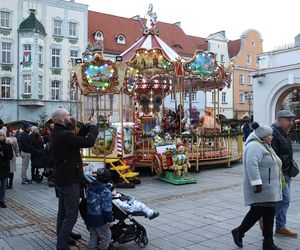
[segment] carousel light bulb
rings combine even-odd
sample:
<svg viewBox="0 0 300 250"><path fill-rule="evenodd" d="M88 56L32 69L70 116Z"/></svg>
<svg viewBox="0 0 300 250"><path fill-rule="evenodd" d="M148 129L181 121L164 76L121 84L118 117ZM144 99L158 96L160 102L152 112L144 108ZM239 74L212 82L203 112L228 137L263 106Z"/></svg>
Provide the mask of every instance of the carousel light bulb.
<svg viewBox="0 0 300 250"><path fill-rule="evenodd" d="M152 96L150 99L151 103L153 100Z"/></svg>

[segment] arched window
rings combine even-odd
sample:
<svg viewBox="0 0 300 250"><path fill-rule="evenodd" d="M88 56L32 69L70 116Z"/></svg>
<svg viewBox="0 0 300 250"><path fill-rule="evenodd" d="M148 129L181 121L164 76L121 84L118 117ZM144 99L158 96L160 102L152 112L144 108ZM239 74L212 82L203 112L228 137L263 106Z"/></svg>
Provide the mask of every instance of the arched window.
<svg viewBox="0 0 300 250"><path fill-rule="evenodd" d="M120 34L116 36L116 40L118 44L126 44L125 37L124 35Z"/></svg>
<svg viewBox="0 0 300 250"><path fill-rule="evenodd" d="M10 91L11 87L12 79L8 77L5 77L1 78L1 98L10 98Z"/></svg>

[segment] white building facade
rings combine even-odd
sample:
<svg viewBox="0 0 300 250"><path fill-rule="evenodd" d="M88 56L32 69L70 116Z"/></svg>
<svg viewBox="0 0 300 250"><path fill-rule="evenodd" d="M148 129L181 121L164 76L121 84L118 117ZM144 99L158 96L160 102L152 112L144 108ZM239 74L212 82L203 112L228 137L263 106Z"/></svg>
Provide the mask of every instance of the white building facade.
<svg viewBox="0 0 300 250"><path fill-rule="evenodd" d="M209 107L213 108L219 106L219 114L229 119L233 119L233 87L231 83L230 88L226 87L219 91L212 91L206 93L206 100L205 107ZM222 31L209 35L207 39L208 43L208 50L216 54L216 58L219 63L224 63L225 67L229 66L230 60L228 50L228 39L226 38L225 31Z"/></svg>
<svg viewBox="0 0 300 250"><path fill-rule="evenodd" d="M285 101L294 91L299 92L300 84L300 44L296 39L300 37L299 34L296 38L295 46L285 49L263 53L259 55L259 61L260 69L254 76L254 82L253 86L254 94L254 120L266 124L272 124L275 120L277 112L283 108L290 109L289 104Z"/></svg>
<svg viewBox="0 0 300 250"><path fill-rule="evenodd" d="M75 92L70 89L70 69L69 65L84 52L87 44L87 28L88 22L87 18L88 6L71 1L57 0L1 0L0 5L0 83L1 87L0 106L1 113L0 116L5 122L9 122L19 120L25 120L38 122L40 114L44 113L50 117L53 110L58 107L63 107L73 113L75 109Z"/></svg>

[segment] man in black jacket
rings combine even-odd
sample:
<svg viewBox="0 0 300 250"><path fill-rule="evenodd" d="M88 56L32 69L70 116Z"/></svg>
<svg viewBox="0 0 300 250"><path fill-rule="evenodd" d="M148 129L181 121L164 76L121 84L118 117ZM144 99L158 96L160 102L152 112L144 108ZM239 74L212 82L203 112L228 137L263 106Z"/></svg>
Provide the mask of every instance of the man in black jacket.
<svg viewBox="0 0 300 250"><path fill-rule="evenodd" d="M297 237L297 233L287 229L286 226L286 220L287 212L290 202L290 189L291 177L289 171L293 163L293 157L292 144L288 134L290 130L293 126L295 119L295 115L291 112L287 110L282 110L277 113L277 118L276 122L272 126L273 130L273 134L272 147L281 160L282 162L282 171L285 178L286 183L286 187L282 188L282 200L277 203L275 210L276 228L275 233L282 236L293 237Z"/></svg>
<svg viewBox="0 0 300 250"><path fill-rule="evenodd" d="M98 134L98 130L96 126L96 117L90 117L88 126L83 127L86 133L80 132L78 133L83 135L77 135L68 128L72 124L68 110L61 108L57 108L52 115L52 120L55 124L54 129L51 135L50 140L55 167L54 181L57 189L59 199L57 219L57 249L69 249L68 244L68 239L73 227L77 220L78 214L80 194L80 184L83 178L82 161L80 151L81 148L85 148L92 147L96 140Z"/></svg>

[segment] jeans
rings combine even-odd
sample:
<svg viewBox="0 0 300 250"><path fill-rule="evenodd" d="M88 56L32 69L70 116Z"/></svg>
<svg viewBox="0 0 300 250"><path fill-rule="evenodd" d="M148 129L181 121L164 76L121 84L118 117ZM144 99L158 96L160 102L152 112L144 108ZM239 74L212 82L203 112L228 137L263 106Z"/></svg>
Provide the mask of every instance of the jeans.
<svg viewBox="0 0 300 250"><path fill-rule="evenodd" d="M106 224L101 226L94 228L96 227L89 227L90 235L90 239L88 245L88 250L96 250L98 241L100 238L99 248L97 249L104 250L108 249L111 239L111 231L109 226L107 225L109 224Z"/></svg>
<svg viewBox="0 0 300 250"><path fill-rule="evenodd" d="M56 187L57 189L59 201L58 207L57 220L57 249L68 249L67 240L73 228L73 227L77 220L78 216L79 205L80 193L80 184L76 183L70 185L62 187Z"/></svg>
<svg viewBox="0 0 300 250"><path fill-rule="evenodd" d="M284 229L286 226L286 217L288 208L290 203L291 197L290 191L291 177L287 176L285 176L286 183L286 187L283 189L282 190L282 200L278 202L275 208L276 230L277 229Z"/></svg>
<svg viewBox="0 0 300 250"><path fill-rule="evenodd" d="M27 176L27 171L30 161L31 155L32 154L28 153L21 151L22 161L22 166L21 175L22 181L26 181L28 179Z"/></svg>
<svg viewBox="0 0 300 250"><path fill-rule="evenodd" d="M0 178L0 201L4 201L6 188L7 182L7 178Z"/></svg>

